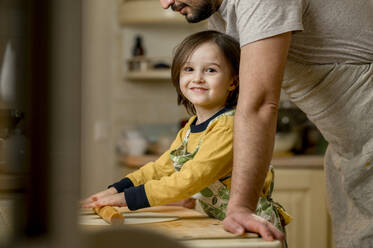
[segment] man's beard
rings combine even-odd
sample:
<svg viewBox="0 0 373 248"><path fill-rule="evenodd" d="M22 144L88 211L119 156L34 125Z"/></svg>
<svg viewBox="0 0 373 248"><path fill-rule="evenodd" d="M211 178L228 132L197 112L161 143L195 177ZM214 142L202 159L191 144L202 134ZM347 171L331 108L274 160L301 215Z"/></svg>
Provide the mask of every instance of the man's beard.
<svg viewBox="0 0 373 248"><path fill-rule="evenodd" d="M196 8L191 8L191 12L188 16L188 14L185 15L186 20L190 23L196 23L206 19L210 17L215 11L212 4L209 2L204 2L200 7ZM178 6L176 6L175 4L171 6L172 10L175 10L189 5L182 4Z"/></svg>

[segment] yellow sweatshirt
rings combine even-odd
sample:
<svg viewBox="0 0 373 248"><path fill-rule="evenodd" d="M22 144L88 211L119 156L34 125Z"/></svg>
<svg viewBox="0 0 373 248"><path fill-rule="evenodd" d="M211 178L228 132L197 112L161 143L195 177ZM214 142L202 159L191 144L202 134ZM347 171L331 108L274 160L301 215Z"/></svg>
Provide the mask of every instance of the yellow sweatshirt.
<svg viewBox="0 0 373 248"><path fill-rule="evenodd" d="M185 126L178 133L176 138L169 149L155 161L148 163L136 171L127 175L123 181L127 181L127 189L121 190L116 187L119 192L124 191L125 197L129 208L133 210L140 208L165 204L185 199L195 194L219 179L229 176L232 170L233 160L233 126L234 116L230 116L222 115L207 128L208 123L214 118L228 110L224 109L217 113L208 120L198 125L194 125L196 120L196 116L191 117ZM192 154L199 143L202 136L205 136L199 150L192 160L185 163L180 171L176 171L170 158L170 152L180 146L189 127L191 130L186 150ZM230 178L222 182L230 189Z"/></svg>

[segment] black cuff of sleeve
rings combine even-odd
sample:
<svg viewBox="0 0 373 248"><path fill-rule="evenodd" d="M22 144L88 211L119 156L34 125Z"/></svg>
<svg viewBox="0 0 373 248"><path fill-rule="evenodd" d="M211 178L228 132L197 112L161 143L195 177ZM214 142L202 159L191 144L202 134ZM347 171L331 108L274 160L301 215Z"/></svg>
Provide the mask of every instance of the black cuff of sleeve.
<svg viewBox="0 0 373 248"><path fill-rule="evenodd" d="M117 190L118 193L125 192L123 191L127 188L134 187L134 185L130 179L126 177L127 178L125 178L120 181L113 184L109 186L108 187L108 188L113 187Z"/></svg>
<svg viewBox="0 0 373 248"><path fill-rule="evenodd" d="M128 188L124 190L125 199L128 207L131 210L136 210L142 208L150 207L150 206L145 190L144 185L138 185L140 186Z"/></svg>

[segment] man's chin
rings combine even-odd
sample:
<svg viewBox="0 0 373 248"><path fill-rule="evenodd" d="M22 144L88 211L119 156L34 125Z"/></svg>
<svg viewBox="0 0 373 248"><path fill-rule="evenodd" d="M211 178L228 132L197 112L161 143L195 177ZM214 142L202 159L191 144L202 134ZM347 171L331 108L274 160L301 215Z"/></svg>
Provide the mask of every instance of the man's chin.
<svg viewBox="0 0 373 248"><path fill-rule="evenodd" d="M185 19L186 19L188 23L197 23L201 21L201 20L194 19L190 19L186 17Z"/></svg>
<svg viewBox="0 0 373 248"><path fill-rule="evenodd" d="M197 11L195 12L190 13L184 16L186 17L187 22L192 23L197 23L205 20L209 18L213 13L212 11Z"/></svg>
<svg viewBox="0 0 373 248"><path fill-rule="evenodd" d="M197 23L207 19L209 17L202 17L204 18L200 17L197 17L185 15L185 18L188 23Z"/></svg>

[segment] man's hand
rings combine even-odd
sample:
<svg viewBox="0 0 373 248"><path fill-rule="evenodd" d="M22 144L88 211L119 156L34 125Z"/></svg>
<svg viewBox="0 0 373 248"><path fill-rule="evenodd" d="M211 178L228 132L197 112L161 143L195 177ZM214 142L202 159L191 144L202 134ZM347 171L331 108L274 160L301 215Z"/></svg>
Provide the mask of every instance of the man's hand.
<svg viewBox="0 0 373 248"><path fill-rule="evenodd" d="M263 239L269 241L278 240L283 241L285 237L283 233L280 231L272 224L266 220L259 216L249 209L245 207L235 207L229 209L227 213L227 217L223 220L224 229L229 232L236 234L243 234L247 231L257 233L261 235Z"/></svg>

